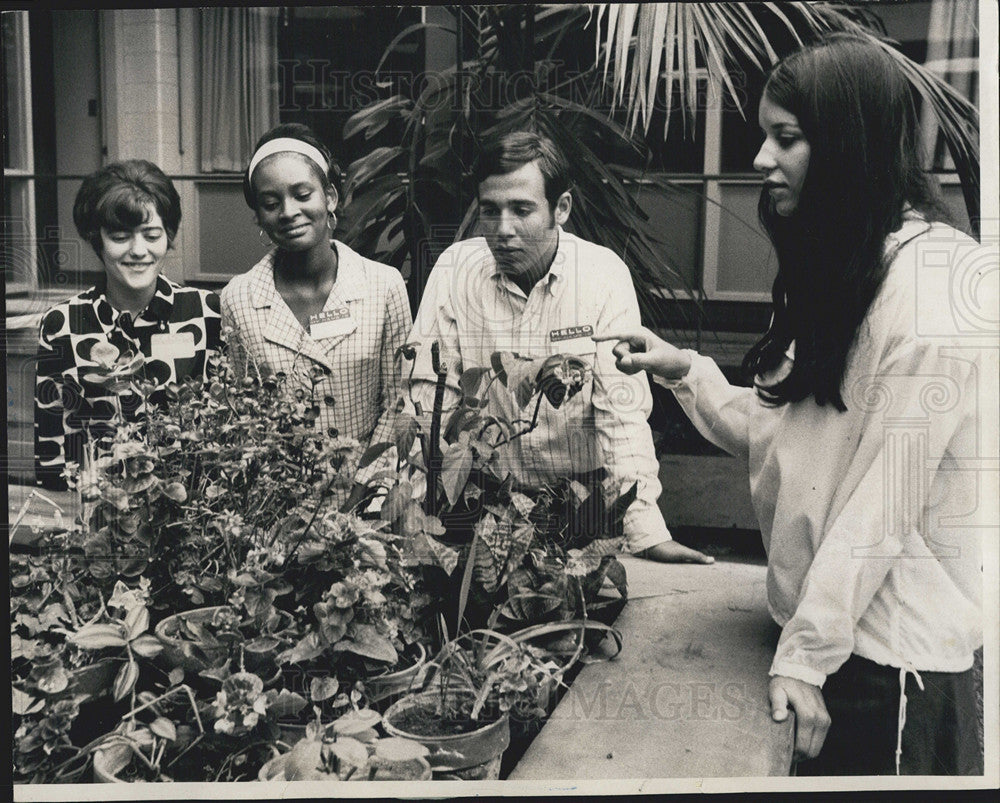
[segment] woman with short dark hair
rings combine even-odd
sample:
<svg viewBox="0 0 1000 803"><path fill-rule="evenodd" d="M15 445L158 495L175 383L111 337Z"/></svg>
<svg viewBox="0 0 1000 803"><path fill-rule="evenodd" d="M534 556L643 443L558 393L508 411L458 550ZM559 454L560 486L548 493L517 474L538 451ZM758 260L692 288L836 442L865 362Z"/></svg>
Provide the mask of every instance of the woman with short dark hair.
<svg viewBox="0 0 1000 803"><path fill-rule="evenodd" d="M166 384L205 374L208 353L219 349L220 325L219 298L212 292L179 286L162 275L164 259L177 234L181 218L180 201L172 182L156 165L141 159L109 164L85 179L75 199L73 214L76 228L103 262L104 274L95 286L51 308L43 316L40 329L35 396L35 449L36 483L51 489L66 488L65 465L83 463L86 443L113 432L115 419L135 420L148 404L163 404ZM96 369L113 365L130 366L135 382L125 391L92 381ZM146 384L146 393L139 392L138 383Z"/></svg>
<svg viewBox="0 0 1000 803"><path fill-rule="evenodd" d="M795 710L798 774L982 774L973 660L982 643L982 540L974 513L980 500L979 476L965 467L982 458L978 422L985 385L982 341L969 337L953 287L997 271L997 253L940 221L933 186L918 162L916 114L909 84L883 48L852 37L835 36L795 53L773 68L758 110L764 141L754 163L764 179L759 215L778 256L771 326L743 363L754 377L754 388L732 387L711 359L667 344L647 330L610 335L622 371L650 370L664 380L704 437L748 463L751 493L768 554L767 604L781 631L770 673L771 710L776 721Z"/></svg>

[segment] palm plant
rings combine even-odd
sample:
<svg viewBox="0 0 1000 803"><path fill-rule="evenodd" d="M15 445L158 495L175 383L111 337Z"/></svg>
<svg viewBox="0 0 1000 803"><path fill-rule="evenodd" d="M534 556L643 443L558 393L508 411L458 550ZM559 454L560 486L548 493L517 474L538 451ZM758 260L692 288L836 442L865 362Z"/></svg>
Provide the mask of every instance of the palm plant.
<svg viewBox="0 0 1000 803"><path fill-rule="evenodd" d="M391 122L402 126L400 144L376 148L348 166L341 236L363 252L398 266L409 258L411 305L416 308L432 263L451 242L471 235L476 225L475 189L469 177L478 139L492 133L527 128L546 134L564 151L573 171L574 203L569 226L581 236L616 250L631 267L644 320L650 326L675 327L684 307L662 304L662 288L685 286L678 267L636 198L643 181L666 193L685 191L651 173L651 156L646 139L657 98L665 97L668 122L675 90L688 126L696 119L698 74L723 87L741 105L731 74L740 69L763 71L797 45L833 31L849 31L878 42L897 60L919 94L934 110L961 179L970 219L976 226L979 213L978 114L974 106L929 71L907 58L881 36L877 18L863 9L820 3L661 3L570 5L449 6L459 53L471 52L471 57L416 84L410 96L399 94L376 101L349 118L343 136L373 138ZM406 28L390 45L386 54L406 39L438 26L426 23ZM564 74L568 52L578 60Z"/></svg>
<svg viewBox="0 0 1000 803"><path fill-rule="evenodd" d="M527 128L545 133L561 148L574 169L574 210L570 225L582 237L611 247L631 264L647 317L663 323L665 305L649 302L657 296L654 288L679 284L679 271L666 259L666 250L627 183L644 169L649 151L641 138L632 135L611 115L594 110L604 93L596 65L588 58L581 69L559 73L565 63L555 58L566 35L583 32L590 14L583 5L546 7L520 6L463 6L450 8L457 24L454 35L473 44L474 57L425 81L410 97L395 94L361 110L348 120L343 135L373 137L393 120L402 120L403 138L398 145L377 148L348 166L341 235L363 252L398 266L409 256L411 304L416 307L432 262L451 242L470 235L476 223L475 188L468 177L480 136ZM423 23L404 30L390 46L433 26ZM614 154L617 160L609 165L606 154Z"/></svg>
<svg viewBox="0 0 1000 803"><path fill-rule="evenodd" d="M595 4L600 62L605 76L611 71L615 101L623 101L632 132L641 121L644 131L648 131L656 92L664 81L668 86L676 82L682 105L692 121L697 113L695 78L701 60L713 80L721 83L739 107L740 96L729 73L733 66L740 63L763 72L783 55L767 31L790 34L796 45L832 32L851 33L874 42L895 60L921 99L932 108L960 179L971 224L978 229L979 207L979 116L976 107L940 78L896 49L884 36L881 21L870 8L829 3L789 2L726 3L667 3ZM666 97L668 122L672 95L668 91Z"/></svg>

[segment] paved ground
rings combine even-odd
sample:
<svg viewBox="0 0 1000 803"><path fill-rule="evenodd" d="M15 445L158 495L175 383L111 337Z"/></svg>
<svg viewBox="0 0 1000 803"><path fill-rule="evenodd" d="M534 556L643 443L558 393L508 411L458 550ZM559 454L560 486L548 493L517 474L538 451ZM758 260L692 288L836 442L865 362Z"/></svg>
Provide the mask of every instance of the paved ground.
<svg viewBox="0 0 1000 803"><path fill-rule="evenodd" d="M778 633L764 606L764 566L722 561L712 566L666 565L626 557L631 599L616 623L624 638L624 651L614 660L585 666L510 776L511 780L568 780L786 776L791 764L792 724L771 721L767 695L767 673Z"/></svg>

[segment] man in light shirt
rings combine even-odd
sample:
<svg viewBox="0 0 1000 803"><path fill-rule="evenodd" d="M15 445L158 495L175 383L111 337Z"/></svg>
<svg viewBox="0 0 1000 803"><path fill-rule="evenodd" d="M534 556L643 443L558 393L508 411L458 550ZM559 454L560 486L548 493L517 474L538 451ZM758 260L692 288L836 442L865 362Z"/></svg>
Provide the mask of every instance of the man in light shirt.
<svg viewBox="0 0 1000 803"><path fill-rule="evenodd" d="M474 173L478 189L480 236L453 244L440 256L430 274L408 343L420 343L413 367L413 395L425 411L432 408L435 377L430 351L435 340L448 367L446 410L459 400L458 376L472 367L490 368L493 352L512 352L535 359L566 353L577 355L593 368L593 379L557 409L542 403L536 428L498 450L502 472L510 472L519 485L535 487L605 467L608 487L620 495L637 482L637 495L622 524L630 551L654 560L711 563L714 559L673 541L656 502L661 490L651 433L647 421L653 403L645 376L626 376L616 369L610 343L595 344L591 336L640 325L640 313L629 269L613 251L562 231L572 206L567 164L550 140L530 132L514 132L485 143ZM526 417L513 394L499 383L492 384L487 412L509 422Z"/></svg>

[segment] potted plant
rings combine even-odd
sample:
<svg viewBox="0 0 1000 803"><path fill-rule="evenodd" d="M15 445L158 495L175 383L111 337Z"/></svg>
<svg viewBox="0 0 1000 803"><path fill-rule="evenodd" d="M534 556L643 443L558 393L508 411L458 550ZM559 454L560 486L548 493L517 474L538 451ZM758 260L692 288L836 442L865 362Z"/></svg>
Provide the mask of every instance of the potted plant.
<svg viewBox="0 0 1000 803"><path fill-rule="evenodd" d="M546 715L541 702L549 683L558 681L565 669L552 655L523 641L486 629L471 631L446 643L431 663L421 688L392 704L384 714L384 727L389 734L417 741L428 747L428 759L438 778L479 779L498 779L501 758L510 741L510 718L530 719Z"/></svg>
<svg viewBox="0 0 1000 803"><path fill-rule="evenodd" d="M311 725L304 737L287 752L278 754L263 766L258 777L262 781L289 780L327 780L350 781L379 780L430 780L431 769L426 757L429 751L420 742L380 734L382 716L370 709L354 709L333 721L329 727Z"/></svg>
<svg viewBox="0 0 1000 803"><path fill-rule="evenodd" d="M543 403L558 408L590 379L590 367L575 355L558 355L531 361L509 353L495 352L489 369L467 369L458 380L463 393L458 405L444 422L443 391L447 373L434 343L430 349L437 374L435 403L426 432L415 416L400 410L396 420L396 443L373 445L362 461L395 444L398 455L397 473L377 476L374 484L384 486L377 516L392 529L407 537L406 561L416 567L450 629L487 626L512 631L534 623L595 617L606 585L614 590L620 606L606 611L605 621L610 624L627 596L625 570L615 556L624 544L621 521L634 498L635 488L606 500L600 471L585 478L587 485L569 477L547 489L518 488L499 468L499 455L506 446L534 429ZM512 423L487 414L485 400L496 382L505 386L524 411L523 418ZM413 489L425 486L422 497Z"/></svg>
<svg viewBox="0 0 1000 803"><path fill-rule="evenodd" d="M11 626L13 722L15 742L14 777L37 782L47 780L72 781L84 770L89 753L82 748L116 724L121 713L135 697L141 675L155 672L152 661L161 647L149 631L149 580L140 576L132 588L118 579L112 588L90 574L91 561L82 558L76 532L49 533L36 543L33 554L17 553L11 554Z"/></svg>

